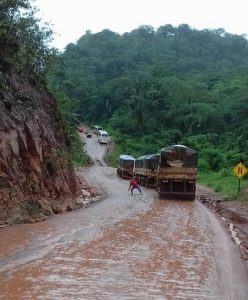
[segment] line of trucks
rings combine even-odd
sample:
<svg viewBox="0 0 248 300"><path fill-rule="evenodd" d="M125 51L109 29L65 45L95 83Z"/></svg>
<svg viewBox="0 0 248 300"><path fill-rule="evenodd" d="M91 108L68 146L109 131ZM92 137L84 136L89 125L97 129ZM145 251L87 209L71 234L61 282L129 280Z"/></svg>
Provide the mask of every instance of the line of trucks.
<svg viewBox="0 0 248 300"><path fill-rule="evenodd" d="M121 154L118 159L117 174L122 178L131 178L135 176L139 184L148 187L154 187L158 192L160 198L194 200L196 188L197 168L198 155L196 150L183 145L173 145L165 148L162 148L158 154L145 155L136 159L130 155Z"/></svg>

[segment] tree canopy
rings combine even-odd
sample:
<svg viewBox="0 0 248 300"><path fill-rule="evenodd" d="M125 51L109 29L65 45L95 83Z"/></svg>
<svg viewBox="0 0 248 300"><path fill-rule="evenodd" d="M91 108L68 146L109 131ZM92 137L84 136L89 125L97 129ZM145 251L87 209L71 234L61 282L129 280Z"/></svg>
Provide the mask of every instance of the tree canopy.
<svg viewBox="0 0 248 300"><path fill-rule="evenodd" d="M243 156L248 157L244 150L247 145L247 112L248 44L245 36L235 35L228 33L223 29L207 30L196 30L186 24L182 24L177 27L167 24L156 29L147 25L121 35L106 29L101 32L93 34L89 31L78 40L76 44L69 44L59 58L50 77L50 84L62 90L74 105L75 112L81 115L84 122L101 122L113 130L126 151L132 150L139 154L143 154L144 147L156 149L175 142L184 142L200 151L204 152L207 147L214 157L217 151L224 166ZM233 152L233 159L227 160L227 153ZM127 143L129 139L136 139L136 145ZM215 168L211 164L208 168Z"/></svg>
<svg viewBox="0 0 248 300"><path fill-rule="evenodd" d="M52 38L52 32L47 25L40 26L40 20L34 17L36 10L32 5L32 0L1 0L0 3L0 63L3 65L14 66L16 70L18 70L30 75L40 75L45 69L50 58L54 56L55 50L49 47L48 43Z"/></svg>

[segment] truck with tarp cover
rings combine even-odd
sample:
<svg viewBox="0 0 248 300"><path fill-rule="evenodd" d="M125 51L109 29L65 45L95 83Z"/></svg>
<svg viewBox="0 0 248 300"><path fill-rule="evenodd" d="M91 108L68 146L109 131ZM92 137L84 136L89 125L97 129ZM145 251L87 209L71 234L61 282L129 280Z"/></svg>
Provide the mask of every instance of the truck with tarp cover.
<svg viewBox="0 0 248 300"><path fill-rule="evenodd" d="M161 198L174 199L183 199L194 200L195 198L196 183L197 171L197 167L198 155L196 151L186 146L182 145L174 145L161 149L160 154L157 172L156 187L158 191Z"/></svg>
<svg viewBox="0 0 248 300"><path fill-rule="evenodd" d="M150 155L145 155L140 157L136 159L134 172L135 176L138 181L138 183L142 185L147 187L151 187L151 186L155 187L157 172L158 164L160 155L158 154L148 154Z"/></svg>
<svg viewBox="0 0 248 300"><path fill-rule="evenodd" d="M117 174L122 178L132 178L134 174L135 159L133 156L124 154L120 154L118 160Z"/></svg>

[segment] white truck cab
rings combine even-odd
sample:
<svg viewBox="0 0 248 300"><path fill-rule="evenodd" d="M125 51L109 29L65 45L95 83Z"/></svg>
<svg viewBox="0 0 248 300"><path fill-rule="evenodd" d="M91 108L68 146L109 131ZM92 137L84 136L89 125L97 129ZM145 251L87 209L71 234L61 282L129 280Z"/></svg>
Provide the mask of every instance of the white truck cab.
<svg viewBox="0 0 248 300"><path fill-rule="evenodd" d="M99 131L103 129L101 128L103 127L96 125L94 126L93 126L92 130L97 136L99 132Z"/></svg>

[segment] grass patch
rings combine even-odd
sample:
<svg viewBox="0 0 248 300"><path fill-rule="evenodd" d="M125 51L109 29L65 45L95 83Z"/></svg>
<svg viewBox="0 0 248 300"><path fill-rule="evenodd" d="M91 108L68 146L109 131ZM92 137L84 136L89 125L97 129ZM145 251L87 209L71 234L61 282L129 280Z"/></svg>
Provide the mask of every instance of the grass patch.
<svg viewBox="0 0 248 300"><path fill-rule="evenodd" d="M241 191L241 192L236 194L236 196L235 194L232 200L237 200L242 202L246 205L248 206L248 192L247 188L242 190Z"/></svg>
<svg viewBox="0 0 248 300"><path fill-rule="evenodd" d="M40 203L35 200L31 199L26 202L25 202L23 207L25 211L26 212L30 215L35 215L41 213L42 210L41 207Z"/></svg>
<svg viewBox="0 0 248 300"><path fill-rule="evenodd" d="M17 216L13 217L13 218L10 223L10 224L14 224L14 225L18 224L22 224L23 223L23 219L18 216Z"/></svg>
<svg viewBox="0 0 248 300"><path fill-rule="evenodd" d="M234 200L236 199L241 200L242 197L243 201L247 201L248 197L247 193L244 192L246 191L248 187L248 183L246 178L241 178L240 187L241 185L241 190L240 194L238 191L238 187L239 181L237 176L233 175L231 171L221 170L222 171L205 173L203 172L199 172L197 182L202 185L207 186L215 191L219 193L226 194L230 200Z"/></svg>
<svg viewBox="0 0 248 300"><path fill-rule="evenodd" d="M106 160L109 166L116 168L118 165L117 160L121 152L121 147L119 145L115 145L114 149L112 150L110 154L106 156Z"/></svg>
<svg viewBox="0 0 248 300"><path fill-rule="evenodd" d="M72 152L70 154L73 164L74 167L79 167L86 166L91 164L91 160L88 154L82 149L80 150L75 150Z"/></svg>
<svg viewBox="0 0 248 300"><path fill-rule="evenodd" d="M70 139L69 154L74 167L77 167L86 166L92 163L89 155L85 152L84 147L85 145L82 141L80 137L76 131L71 131L70 134Z"/></svg>

